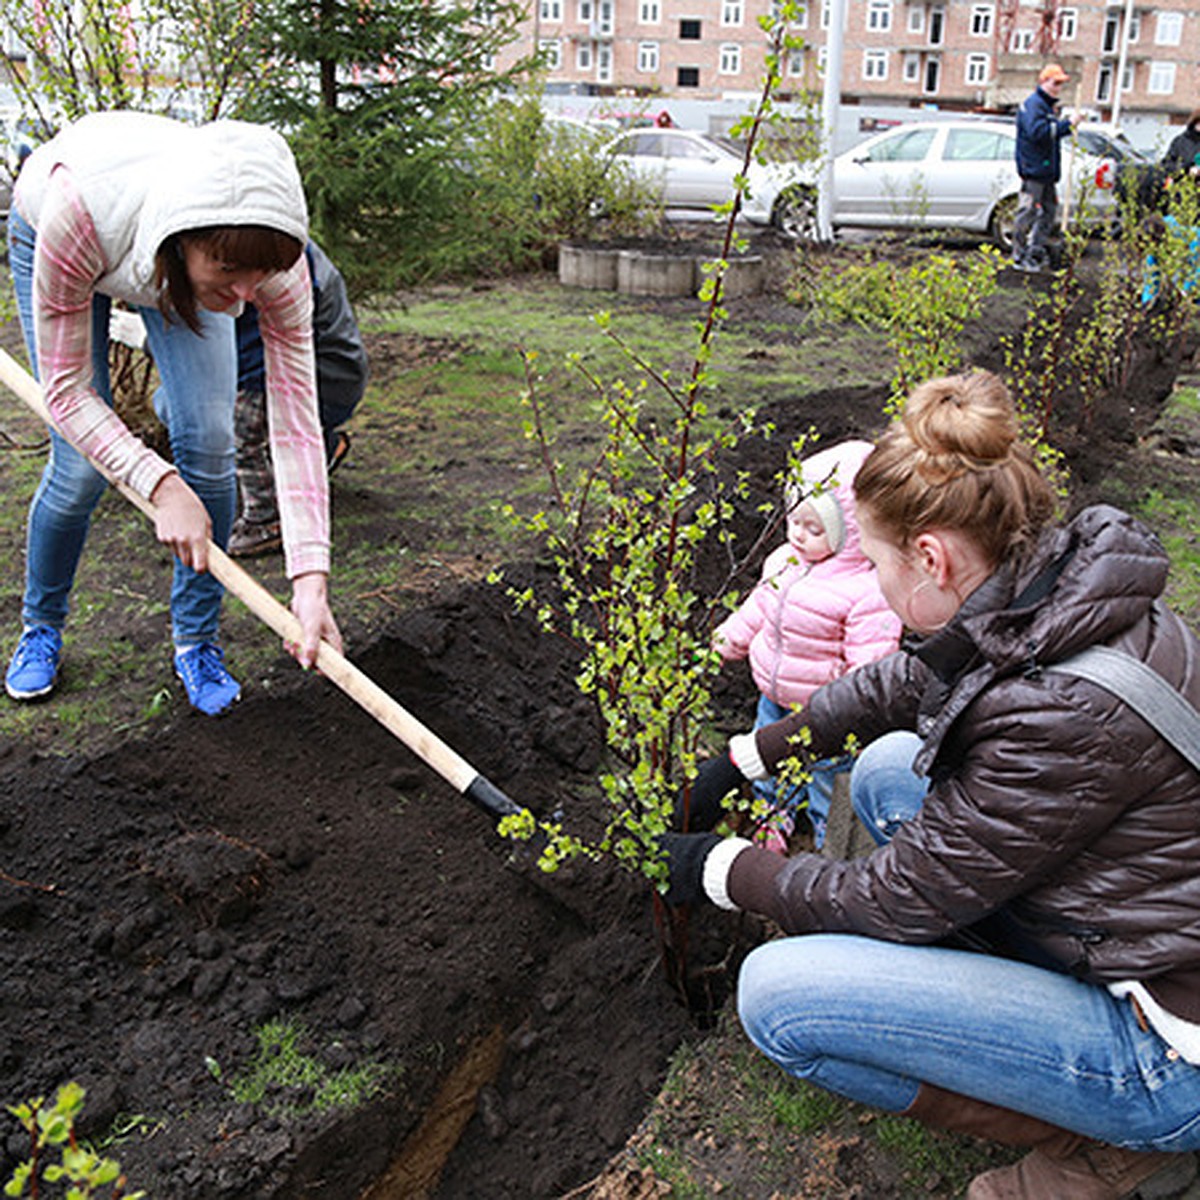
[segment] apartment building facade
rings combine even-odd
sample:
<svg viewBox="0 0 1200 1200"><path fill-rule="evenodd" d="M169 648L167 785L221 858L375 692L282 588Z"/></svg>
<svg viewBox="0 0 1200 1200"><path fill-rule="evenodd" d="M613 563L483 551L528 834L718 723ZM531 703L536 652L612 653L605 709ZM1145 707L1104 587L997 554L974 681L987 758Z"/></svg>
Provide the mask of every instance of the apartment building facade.
<svg viewBox="0 0 1200 1200"><path fill-rule="evenodd" d="M878 104L951 110L1012 107L1029 92L1044 61L1059 60L1072 75L1063 99L1107 119L1120 114L1180 122L1200 104L1200 10L1189 0L1117 0L1109 5L1099 0L845 0L841 94L844 104ZM597 96L636 97L648 102L749 96L761 88L767 39L759 20L770 11L771 0L533 0L520 49L541 48L549 63L547 90ZM787 53L782 73L781 98L822 88L831 10L829 0L810 0L791 29L804 45Z"/></svg>

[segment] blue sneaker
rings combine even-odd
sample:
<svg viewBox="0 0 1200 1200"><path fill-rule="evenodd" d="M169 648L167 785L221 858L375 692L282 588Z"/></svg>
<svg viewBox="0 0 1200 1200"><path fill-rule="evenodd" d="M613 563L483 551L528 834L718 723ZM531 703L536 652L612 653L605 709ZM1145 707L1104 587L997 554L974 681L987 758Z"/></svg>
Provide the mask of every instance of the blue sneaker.
<svg viewBox="0 0 1200 1200"><path fill-rule="evenodd" d="M28 628L24 631L11 659L6 676L6 691L13 699L27 701L47 696L56 685L62 644L61 632L49 626L37 625Z"/></svg>
<svg viewBox="0 0 1200 1200"><path fill-rule="evenodd" d="M203 642L175 652L175 671L184 684L190 704L207 715L217 715L240 697L241 688L224 667L222 649L211 643Z"/></svg>

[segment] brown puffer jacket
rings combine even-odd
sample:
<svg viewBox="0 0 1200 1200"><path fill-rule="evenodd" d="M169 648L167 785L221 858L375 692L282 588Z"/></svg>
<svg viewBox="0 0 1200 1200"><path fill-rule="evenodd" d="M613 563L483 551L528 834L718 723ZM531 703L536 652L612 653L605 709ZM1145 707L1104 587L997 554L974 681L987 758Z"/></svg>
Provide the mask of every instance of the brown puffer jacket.
<svg viewBox="0 0 1200 1200"><path fill-rule="evenodd" d="M1142 659L1200 709L1200 639L1160 602L1169 564L1159 541L1136 520L1112 508L1095 506L1046 536L1018 576L1003 568L970 596L949 626L915 646L860 669L816 692L807 710L759 731L756 744L768 769L788 755L787 736L807 722L817 754L837 752L852 731L863 744L891 729L915 729L925 741L916 765L934 781L922 811L883 848L849 863L804 854L785 861L755 848L736 857L727 882L731 899L740 906L768 914L789 932L849 931L898 942L929 943L1001 911L1019 928L1021 943L1089 982L1140 979L1164 1007L1188 1020L1200 1021L1200 773L1114 694L1076 677L1039 670L1096 643L1113 646Z"/></svg>

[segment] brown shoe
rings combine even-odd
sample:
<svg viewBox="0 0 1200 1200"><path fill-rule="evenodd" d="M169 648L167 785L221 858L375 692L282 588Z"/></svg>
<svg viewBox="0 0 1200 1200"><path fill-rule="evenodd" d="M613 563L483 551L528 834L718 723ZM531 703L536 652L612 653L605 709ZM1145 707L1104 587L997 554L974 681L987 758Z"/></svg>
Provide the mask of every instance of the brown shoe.
<svg viewBox="0 0 1200 1200"><path fill-rule="evenodd" d="M1167 1200L1186 1188L1198 1172L1195 1155L1131 1151L1095 1142L1039 1119L923 1083L906 1114L930 1126L981 1137L1009 1146L1034 1147L1031 1153L1014 1165L987 1172L974 1179L968 1191L968 1200L1133 1200Z"/></svg>
<svg viewBox="0 0 1200 1200"><path fill-rule="evenodd" d="M343 462L351 447L350 437L343 431L338 431L338 438L328 462L327 473L331 476Z"/></svg>
<svg viewBox="0 0 1200 1200"><path fill-rule="evenodd" d="M279 549L282 544L280 525L278 521L260 522L252 522L240 517L235 521L228 543L227 552L231 557L253 557L269 553Z"/></svg>
<svg viewBox="0 0 1200 1200"><path fill-rule="evenodd" d="M1133 1200L1161 1200L1178 1195L1195 1177L1197 1169L1194 1155L1131 1151L1094 1142L1086 1142L1066 1157L1055 1157L1041 1149L1036 1149L1016 1164L981 1174L971 1184L967 1194L968 1200Z"/></svg>

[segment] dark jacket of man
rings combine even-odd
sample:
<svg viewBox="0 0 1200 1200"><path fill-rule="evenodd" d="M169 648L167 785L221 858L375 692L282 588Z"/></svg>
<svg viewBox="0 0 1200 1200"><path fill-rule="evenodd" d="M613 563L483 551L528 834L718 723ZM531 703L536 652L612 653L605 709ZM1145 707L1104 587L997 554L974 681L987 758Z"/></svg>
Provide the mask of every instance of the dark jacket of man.
<svg viewBox="0 0 1200 1200"><path fill-rule="evenodd" d="M1072 130L1071 121L1057 117L1055 111L1056 101L1039 87L1027 97L1018 110L1016 124L1016 163L1018 174L1024 179L1057 183L1061 173L1060 140Z"/></svg>
<svg viewBox="0 0 1200 1200"><path fill-rule="evenodd" d="M1191 121L1185 129L1172 140L1162 162L1163 167L1170 173L1184 172L1199 164L1197 160L1200 155L1200 122Z"/></svg>

